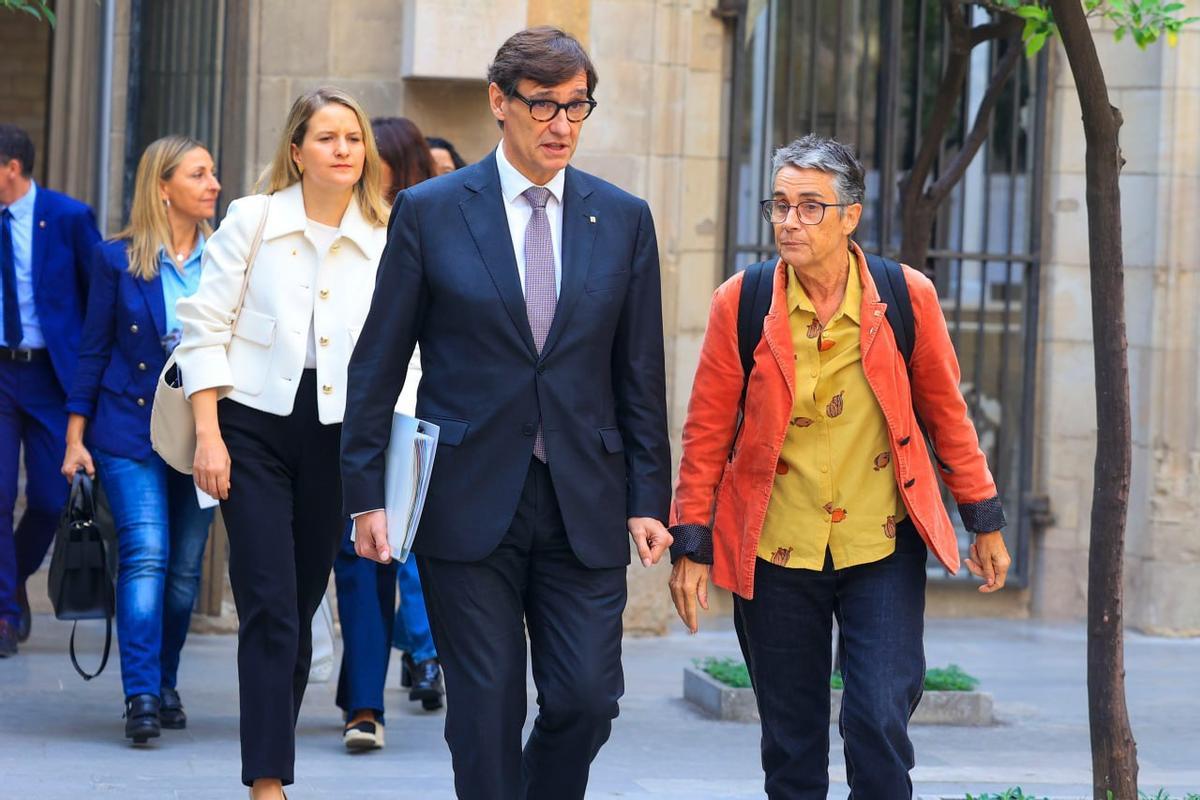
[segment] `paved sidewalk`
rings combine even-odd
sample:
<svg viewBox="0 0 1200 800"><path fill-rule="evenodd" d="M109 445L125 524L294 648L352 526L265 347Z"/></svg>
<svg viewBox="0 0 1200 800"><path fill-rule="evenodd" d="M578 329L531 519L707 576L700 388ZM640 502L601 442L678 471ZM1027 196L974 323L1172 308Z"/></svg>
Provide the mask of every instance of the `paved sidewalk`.
<svg viewBox="0 0 1200 800"><path fill-rule="evenodd" d="M103 677L86 684L73 672L65 651L70 626L38 615L33 636L16 659L0 661L0 798L7 800L76 800L82 798L209 800L245 797L239 785L235 641L231 636L192 636L184 653L180 687L190 714L189 730L165 733L152 747L133 748L123 741L117 651ZM1057 798L1090 797L1090 769L1084 679L1084 633L1082 627L1007 621L932 621L926 634L929 665L960 664L995 695L1000 725L987 729L914 727L918 764L914 774L918 795L927 797L1001 790L1014 785ZM725 630L653 639L631 639L624 643L627 691L612 738L594 765L589 798L700 800L762 798L756 725L716 722L699 715L681 700L681 671L694 657L737 654L735 637ZM288 792L292 799L422 800L453 797L448 753L441 735L442 715L423 713L400 694L394 668L389 683L388 746L384 751L351 757L342 750L332 682L310 687L298 731L297 785ZM1130 708L1139 747L1143 788L1200 792L1200 641L1158 639L1131 634L1126 641ZM99 646L97 623L82 626L80 649L89 665ZM831 773L837 781L845 776L836 729L832 731ZM845 800L845 785L836 785L829 797Z"/></svg>

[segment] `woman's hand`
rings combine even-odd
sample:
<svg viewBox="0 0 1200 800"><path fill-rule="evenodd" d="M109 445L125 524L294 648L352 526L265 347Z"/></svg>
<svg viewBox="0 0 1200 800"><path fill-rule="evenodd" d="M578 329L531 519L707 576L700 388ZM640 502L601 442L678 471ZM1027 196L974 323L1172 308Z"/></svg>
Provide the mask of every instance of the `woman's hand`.
<svg viewBox="0 0 1200 800"><path fill-rule="evenodd" d="M217 389L206 389L194 393L191 397L196 428L197 443L193 466L194 479L197 486L211 497L221 500L228 500L230 485L231 459L220 432L217 408Z"/></svg>
<svg viewBox="0 0 1200 800"><path fill-rule="evenodd" d="M83 443L83 435L88 419L78 414L70 414L68 420L66 439L66 451L62 466L60 470L68 482L72 482L77 471L83 468L90 478L95 476L95 470L93 460L89 452Z"/></svg>
<svg viewBox="0 0 1200 800"><path fill-rule="evenodd" d="M95 470L93 461L89 451L81 442L68 442L61 472L68 482L72 481L77 471L81 469L85 471L89 477L95 477Z"/></svg>
<svg viewBox="0 0 1200 800"><path fill-rule="evenodd" d="M698 631L699 617L697 605L708 611L708 585L710 566L706 564L700 564L685 556L674 563L669 583L672 599L678 614L692 634Z"/></svg>
<svg viewBox="0 0 1200 800"><path fill-rule="evenodd" d="M228 450L218 430L217 432L198 437L193 466L193 474L196 485L203 491L212 497L222 500L228 500L230 485L231 462Z"/></svg>

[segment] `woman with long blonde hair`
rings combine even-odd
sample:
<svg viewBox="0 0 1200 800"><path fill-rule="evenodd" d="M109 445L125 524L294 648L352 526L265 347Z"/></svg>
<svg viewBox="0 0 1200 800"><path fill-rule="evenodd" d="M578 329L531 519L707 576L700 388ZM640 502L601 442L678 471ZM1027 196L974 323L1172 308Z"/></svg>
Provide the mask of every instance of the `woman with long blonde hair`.
<svg viewBox="0 0 1200 800"><path fill-rule="evenodd" d="M119 548L116 617L125 703L125 735L137 744L160 735L160 728L186 728L186 718L176 686L176 674L194 603L212 509L201 509L190 478L171 469L151 448L149 424L156 379L181 335L175 302L195 292L200 280L201 258L220 189L209 152L201 143L183 136L167 136L148 145L138 164L130 224L113 239L96 245L78 366L66 407L69 415L62 472L69 482L80 468L93 476L98 469L117 523Z"/></svg>
<svg viewBox="0 0 1200 800"><path fill-rule="evenodd" d="M185 392L194 408L197 441L193 476L199 488L220 499L230 545L230 578L240 619L238 659L241 706L242 781L256 800L281 798L294 773L294 727L306 686L312 653L311 620L323 596L343 525L339 456L349 357L368 311L386 235L387 208L381 194L381 166L368 120L356 100L340 90L322 87L299 96L293 104L272 163L259 183L263 193L235 201L206 249L204 278L197 293L178 306L184 335L176 354Z"/></svg>

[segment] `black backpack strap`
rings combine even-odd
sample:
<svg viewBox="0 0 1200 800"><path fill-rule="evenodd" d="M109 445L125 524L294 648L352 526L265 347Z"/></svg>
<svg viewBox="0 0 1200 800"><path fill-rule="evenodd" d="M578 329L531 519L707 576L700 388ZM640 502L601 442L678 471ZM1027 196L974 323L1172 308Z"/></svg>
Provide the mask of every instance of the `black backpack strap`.
<svg viewBox="0 0 1200 800"><path fill-rule="evenodd" d="M895 261L878 255L867 254L868 267L881 299L886 305L886 316L911 377L911 361L915 340L915 326L911 300L902 267Z"/></svg>
<svg viewBox="0 0 1200 800"><path fill-rule="evenodd" d="M740 290L737 325L738 346L743 372L742 401L744 401L754 360L754 352L762 336L764 319L769 310L772 296L775 261L764 261L746 267Z"/></svg>
<svg viewBox="0 0 1200 800"><path fill-rule="evenodd" d="M886 305L886 318L893 332L899 350L904 360L911 387L912 379L912 356L916 340L914 315L910 295L901 265L897 262L878 255L867 254L868 267L881 299ZM939 468L946 474L954 471L939 456L920 416L914 407L914 413L918 426Z"/></svg>
<svg viewBox="0 0 1200 800"><path fill-rule="evenodd" d="M77 659L75 648L75 635L78 622L76 621L73 626L69 644L69 653L72 664L78 673L85 681L89 681L99 676L104 670L109 659L112 637L112 616L107 616L106 621L106 627L105 642L101 661L95 673L90 674L82 669Z"/></svg>

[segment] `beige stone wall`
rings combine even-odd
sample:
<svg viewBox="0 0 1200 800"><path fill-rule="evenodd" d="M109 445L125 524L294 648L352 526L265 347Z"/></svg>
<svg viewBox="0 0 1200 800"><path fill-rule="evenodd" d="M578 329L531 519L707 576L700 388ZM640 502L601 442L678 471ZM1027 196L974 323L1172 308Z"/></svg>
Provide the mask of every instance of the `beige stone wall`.
<svg viewBox="0 0 1200 800"><path fill-rule="evenodd" d="M591 0L591 49L600 77L597 98L600 103L584 134L576 164L648 199L654 215L662 265L668 380L668 407L674 455L678 458L680 433L711 295L723 277L724 181L729 78L727 49L732 39L723 22L712 15L714 1L670 2L663 0ZM639 565L631 566L629 625L643 632L662 632L673 615L666 589L669 568L665 562L648 572Z"/></svg>
<svg viewBox="0 0 1200 800"><path fill-rule="evenodd" d="M1200 29L1184 33L1177 48L1155 46L1144 52L1127 42L1114 44L1110 31L1097 30L1097 40L1114 104L1123 110L1122 148L1127 162L1121 178L1134 458L1127 536L1126 618L1130 624L1150 631L1200 635L1200 595L1195 590L1195 573L1200 564L1200 539L1195 522L1200 510L1200 431L1196 418L1200 332L1200 318L1194 313L1200 297L1195 254L1200 243L1195 217L1200 198ZM1086 571L1096 427L1084 175L1084 144L1078 102L1064 57L1055 61L1047 203L1048 239L1044 274L1038 481L1051 498L1057 521L1036 544L1032 610L1041 617L1078 617L1085 613ZM1200 4L1193 0L1187 13L1200 13ZM1109 328L1100 335L1120 335Z"/></svg>
<svg viewBox="0 0 1200 800"><path fill-rule="evenodd" d="M28 133L35 146L34 175L36 180L45 183L46 126L48 105L46 88L49 79L51 30L47 24L28 15L10 11L0 11L0 110L0 123L17 125Z"/></svg>

